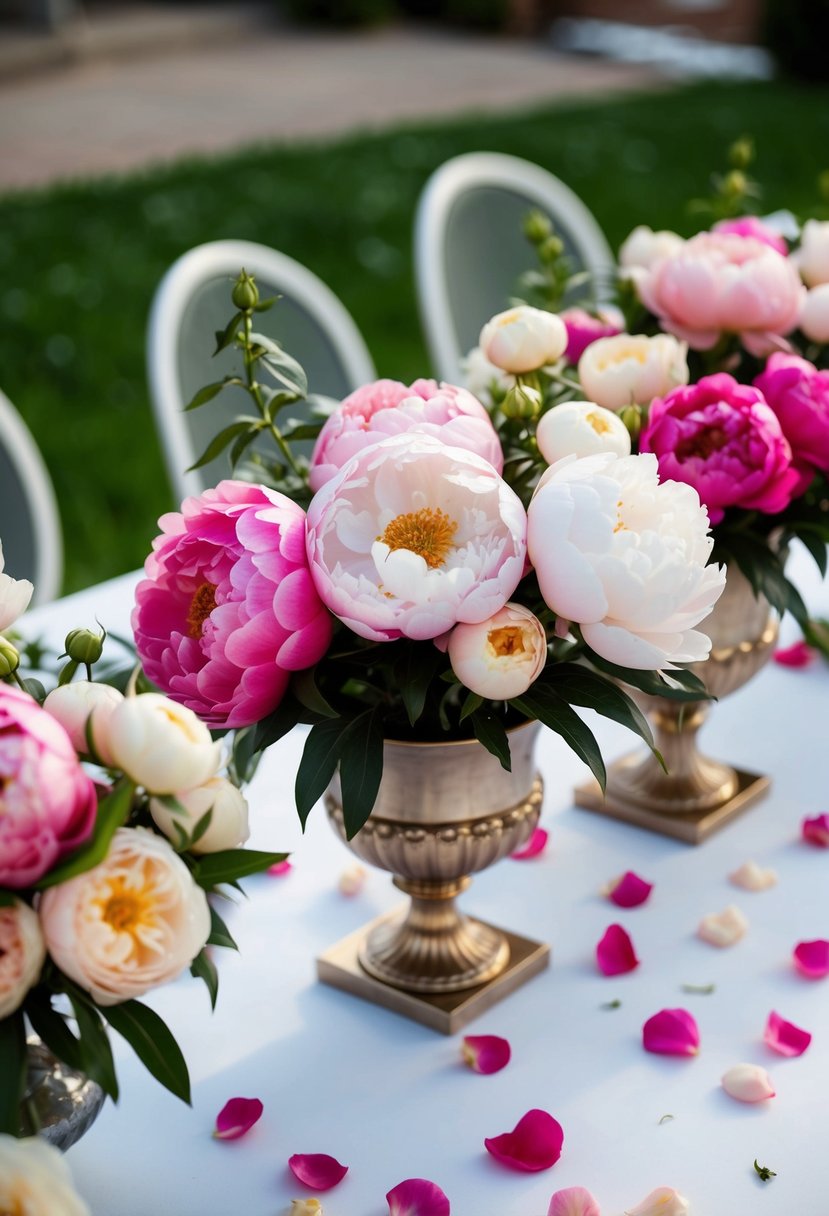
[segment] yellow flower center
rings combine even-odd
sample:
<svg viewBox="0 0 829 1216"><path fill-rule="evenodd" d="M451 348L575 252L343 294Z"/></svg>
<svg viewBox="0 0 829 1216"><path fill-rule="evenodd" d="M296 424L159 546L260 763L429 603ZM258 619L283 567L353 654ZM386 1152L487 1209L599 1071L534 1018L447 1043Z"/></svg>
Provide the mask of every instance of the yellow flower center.
<svg viewBox="0 0 829 1216"><path fill-rule="evenodd" d="M603 434L611 431L611 427L607 420L595 411L592 411L585 415L585 420L594 430L598 434Z"/></svg>
<svg viewBox="0 0 829 1216"><path fill-rule="evenodd" d="M523 631L520 626L501 626L488 632L487 639L489 645L497 657L508 657L525 652Z"/></svg>
<svg viewBox="0 0 829 1216"><path fill-rule="evenodd" d="M187 616L188 636L196 639L201 638L205 621L216 606L215 594L216 586L206 581L197 588L193 595Z"/></svg>
<svg viewBox="0 0 829 1216"><path fill-rule="evenodd" d="M623 530L628 530L626 525L622 517L622 510L624 506L624 503L622 499L618 500L616 505L617 509L617 521L613 530L615 534Z"/></svg>
<svg viewBox="0 0 829 1216"><path fill-rule="evenodd" d="M414 512L399 515L390 522L381 536L377 538L388 546L390 550L406 549L421 556L429 567L433 569L442 566L450 550L458 525L442 509L426 507Z"/></svg>
<svg viewBox="0 0 829 1216"><path fill-rule="evenodd" d="M129 934L134 937L139 929L153 925L153 902L146 887L142 889L127 889L123 876L116 876L110 881L108 898L100 901L102 918L115 932Z"/></svg>

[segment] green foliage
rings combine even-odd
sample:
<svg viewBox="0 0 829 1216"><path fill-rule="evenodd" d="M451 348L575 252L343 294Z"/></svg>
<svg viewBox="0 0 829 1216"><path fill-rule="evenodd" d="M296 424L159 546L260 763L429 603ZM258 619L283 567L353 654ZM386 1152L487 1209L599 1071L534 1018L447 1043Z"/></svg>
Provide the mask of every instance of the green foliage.
<svg viewBox="0 0 829 1216"><path fill-rule="evenodd" d="M395 0L283 0L283 9L295 20L310 24L326 24L345 27L377 24L393 17L396 8Z"/></svg>
<svg viewBox="0 0 829 1216"><path fill-rule="evenodd" d="M826 55L826 47L829 42L829 0L765 0L763 19L763 33L765 43L775 57L778 67L787 75L802 80L826 83L829 79L829 62Z"/></svg>
<svg viewBox="0 0 829 1216"><path fill-rule="evenodd" d="M150 1073L168 1090L187 1104L191 1102L189 1074L186 1063L179 1047L166 1025L154 1011L137 1000L132 1000L107 1007L103 1012L110 1026L125 1038Z"/></svg>

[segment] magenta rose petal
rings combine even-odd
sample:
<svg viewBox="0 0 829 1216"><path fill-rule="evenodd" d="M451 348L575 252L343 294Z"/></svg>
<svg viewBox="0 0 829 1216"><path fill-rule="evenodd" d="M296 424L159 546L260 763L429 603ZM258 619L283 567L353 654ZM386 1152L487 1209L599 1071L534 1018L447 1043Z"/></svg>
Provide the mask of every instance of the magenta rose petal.
<svg viewBox="0 0 829 1216"><path fill-rule="evenodd" d="M829 814L824 813L817 816L804 818L802 822L802 837L807 843L824 848L829 848Z"/></svg>
<svg viewBox="0 0 829 1216"><path fill-rule="evenodd" d="M493 1035L481 1035L477 1036L465 1036L462 1042L462 1053L465 1061L473 1071L486 1075L492 1074L501 1070L509 1063L511 1056L511 1048L507 1039Z"/></svg>
<svg viewBox="0 0 829 1216"><path fill-rule="evenodd" d="M552 1167L560 1159L564 1137L562 1126L548 1112L538 1109L532 1109L523 1116L513 1130L483 1141L487 1151L506 1166L520 1171L535 1172Z"/></svg>
<svg viewBox="0 0 829 1216"><path fill-rule="evenodd" d="M598 1203L592 1194L583 1187L569 1187L554 1193L549 1204L547 1216L601 1216Z"/></svg>
<svg viewBox="0 0 829 1216"><path fill-rule="evenodd" d="M822 939L799 943L795 948L793 954L796 967L806 978L817 979L822 978L829 974L829 941Z"/></svg>
<svg viewBox="0 0 829 1216"><path fill-rule="evenodd" d="M811 1043L812 1034L784 1019L773 1010L769 1015L764 1034L764 1041L773 1050L786 1057L796 1057L802 1055Z"/></svg>
<svg viewBox="0 0 829 1216"><path fill-rule="evenodd" d="M787 647L779 648L773 654L774 661L780 665L792 668L802 668L810 665L815 659L817 654L816 650L808 645L803 639Z"/></svg>
<svg viewBox="0 0 829 1216"><path fill-rule="evenodd" d="M645 1050L657 1054L692 1056L698 1053L700 1042L700 1036L696 1021L688 1011L681 1009L663 1009L646 1021L643 1027L643 1045Z"/></svg>
<svg viewBox="0 0 829 1216"><path fill-rule="evenodd" d="M549 835L548 831L542 828L536 828L533 832L527 844L522 848L510 854L512 859L521 861L531 859L541 855L544 851L548 842Z"/></svg>
<svg viewBox="0 0 829 1216"><path fill-rule="evenodd" d="M607 892L608 898L619 907L630 908L639 906L645 902L653 889L653 885L647 882L632 871L628 871L608 885Z"/></svg>
<svg viewBox="0 0 829 1216"><path fill-rule="evenodd" d="M600 971L606 976L613 976L630 972L640 964L635 952L631 938L621 925L614 924L609 926L596 948L596 960Z"/></svg>
<svg viewBox="0 0 829 1216"><path fill-rule="evenodd" d="M349 1167L341 1164L331 1155L316 1153L318 1154L295 1154L290 1157L288 1163L290 1169L299 1182L315 1191L327 1191L339 1184L348 1172Z"/></svg>
<svg viewBox="0 0 829 1216"><path fill-rule="evenodd" d="M450 1204L448 1198L438 1185L428 1180L416 1178L403 1181L387 1193L386 1197L389 1207L389 1216L450 1216Z"/></svg>
<svg viewBox="0 0 829 1216"><path fill-rule="evenodd" d="M216 1117L216 1122L213 1137L220 1140L236 1140L245 1135L259 1120L263 1112L263 1104L259 1099L237 1097L229 1100Z"/></svg>
<svg viewBox="0 0 829 1216"><path fill-rule="evenodd" d="M292 863L287 859L270 866L267 871L267 874L272 877L283 877L289 874L293 868Z"/></svg>

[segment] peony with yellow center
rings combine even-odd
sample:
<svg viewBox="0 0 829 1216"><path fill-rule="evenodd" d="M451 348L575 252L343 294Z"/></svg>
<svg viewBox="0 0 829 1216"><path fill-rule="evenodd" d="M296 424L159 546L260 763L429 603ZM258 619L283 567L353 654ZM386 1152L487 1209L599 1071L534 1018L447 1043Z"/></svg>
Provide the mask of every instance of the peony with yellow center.
<svg viewBox="0 0 829 1216"><path fill-rule="evenodd" d="M545 666L547 654L547 639L543 625L530 610L518 604L508 603L490 619L479 624L457 625L449 636L447 650L454 673L465 687L487 699L506 700L523 694L538 677Z"/></svg>
<svg viewBox="0 0 829 1216"><path fill-rule="evenodd" d="M567 456L583 457L606 450L620 456L629 455L631 448L630 435L621 418L615 413L593 402L583 401L573 401L560 404L549 410L542 416L537 425L536 438L541 455L550 465Z"/></svg>
<svg viewBox="0 0 829 1216"><path fill-rule="evenodd" d="M0 1215L5 1216L90 1216L89 1208L74 1189L68 1165L64 1156L59 1150L39 1137L19 1139L7 1134L0 1134Z"/></svg>
<svg viewBox="0 0 829 1216"><path fill-rule="evenodd" d="M578 368L579 379L586 396L599 405L615 412L633 404L647 406L655 397L662 396L674 388L688 383L687 344L670 335L662 334L651 336L622 334L599 339L586 348L579 361Z"/></svg>
<svg viewBox="0 0 829 1216"><path fill-rule="evenodd" d="M103 727L96 722L96 743L100 738L114 764L150 793L160 795L177 793L203 784L215 775L221 761L221 745L213 742L209 731L192 710L156 692L126 698L114 708Z"/></svg>

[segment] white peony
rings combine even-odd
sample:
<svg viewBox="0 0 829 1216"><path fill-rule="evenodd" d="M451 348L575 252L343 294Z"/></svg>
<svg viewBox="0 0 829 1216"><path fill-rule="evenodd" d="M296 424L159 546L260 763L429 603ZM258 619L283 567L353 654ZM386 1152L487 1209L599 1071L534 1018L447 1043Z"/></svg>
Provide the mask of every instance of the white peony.
<svg viewBox="0 0 829 1216"><path fill-rule="evenodd" d="M482 329L479 340L480 350L487 361L508 373L520 374L534 371L561 358L567 348L568 338L566 326L556 314L522 305L496 315Z"/></svg>
<svg viewBox="0 0 829 1216"><path fill-rule="evenodd" d="M191 710L170 700L161 694L147 693L126 698L114 708L107 723L107 745L114 764L149 792L160 795L177 793L203 784L215 774L221 762L221 745L212 741L209 730Z"/></svg>
<svg viewBox="0 0 829 1216"><path fill-rule="evenodd" d="M506 393L515 383L515 376L508 374L487 359L478 345L467 354L462 364L465 375L465 387L481 402L488 407L493 405L492 385Z"/></svg>
<svg viewBox="0 0 829 1216"><path fill-rule="evenodd" d="M29 905L15 898L11 904L0 907L0 1020L19 1009L29 991L37 981L45 958L45 946L37 915ZM0 1203L0 1213L5 1210Z"/></svg>
<svg viewBox="0 0 829 1216"><path fill-rule="evenodd" d="M158 828L177 846L180 838L176 825L188 836L192 834L198 823L208 811L213 810L207 831L190 847L193 854L209 853L236 848L249 838L248 803L239 788L226 778L215 777L203 785L176 795L185 813L172 811L155 797L150 800L150 812Z"/></svg>
<svg viewBox="0 0 829 1216"><path fill-rule="evenodd" d="M529 508L528 549L545 602L558 617L580 626L585 642L612 663L639 669L668 669L677 664L705 660L710 650L710 640L694 628L710 611L725 587L725 567L706 566L712 547L707 515L693 487L674 482L659 483L657 460L652 454L620 457L607 453L559 461L542 476Z"/></svg>
<svg viewBox="0 0 829 1216"><path fill-rule="evenodd" d="M33 585L29 580L21 579L15 579L4 573L4 561L2 547L0 542L0 631L9 628L25 610L28 606L34 590Z"/></svg>
<svg viewBox="0 0 829 1216"><path fill-rule="evenodd" d="M59 1150L38 1137L18 1139L6 1134L0 1134L0 1213L18 1214L22 1216L90 1216L90 1209L73 1188L71 1176L66 1160Z"/></svg>
<svg viewBox="0 0 829 1216"><path fill-rule="evenodd" d="M520 605L510 603L486 621L478 624L463 624L455 627L448 638L448 653L453 671L464 686L485 699L506 700L523 694L538 677L545 666L547 654L547 640L543 625L530 610Z"/></svg>
<svg viewBox="0 0 829 1216"><path fill-rule="evenodd" d="M825 282L814 287L806 293L803 299L799 316L799 327L808 338L814 342L823 343L829 342L829 282Z"/></svg>
<svg viewBox="0 0 829 1216"><path fill-rule="evenodd" d="M802 229L800 246L790 259L795 263L805 283L811 288L820 284L829 283L829 221L820 221L811 219L806 221Z"/></svg>
<svg viewBox="0 0 829 1216"><path fill-rule="evenodd" d="M619 262L624 271L636 268L648 269L658 261L665 257L677 252L685 242L678 234L668 230L652 230L649 226L641 225L633 229L621 246L619 252Z"/></svg>
<svg viewBox="0 0 829 1216"><path fill-rule="evenodd" d="M572 401L560 404L547 411L537 423L536 438L542 457L550 465L567 456L583 457L608 450L619 456L628 455L631 449L630 434L619 415L592 402L582 401Z"/></svg>
<svg viewBox="0 0 829 1216"><path fill-rule="evenodd" d="M688 383L687 344L670 335L662 334L652 336L621 334L596 340L585 349L578 363L578 375L586 396L607 409L617 411L632 404L647 405L656 397L663 396L673 388Z"/></svg>
<svg viewBox="0 0 829 1216"><path fill-rule="evenodd" d="M49 693L44 702L43 708L62 725L68 734L74 748L79 753L86 753L88 749L86 730L88 718L92 715L91 731L96 754L107 765L113 764L108 744L108 724L115 707L124 700L123 695L111 686L95 682L78 681L56 687Z"/></svg>

